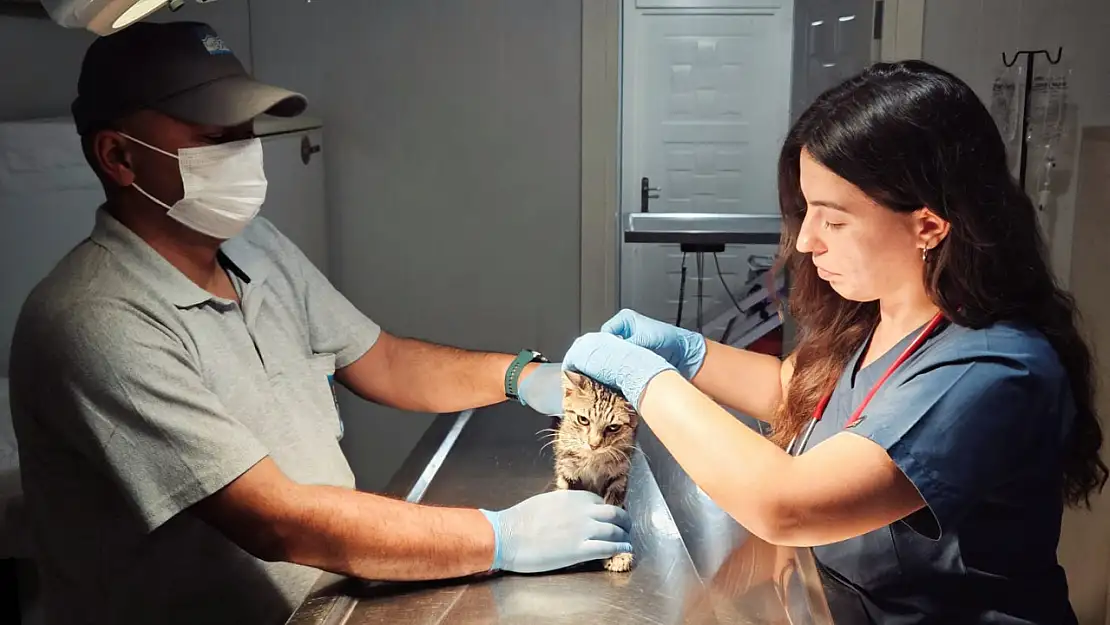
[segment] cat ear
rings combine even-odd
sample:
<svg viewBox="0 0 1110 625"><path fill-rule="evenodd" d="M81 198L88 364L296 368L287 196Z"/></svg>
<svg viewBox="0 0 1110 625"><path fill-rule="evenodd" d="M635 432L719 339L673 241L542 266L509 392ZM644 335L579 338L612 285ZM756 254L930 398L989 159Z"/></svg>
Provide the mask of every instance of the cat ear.
<svg viewBox="0 0 1110 625"><path fill-rule="evenodd" d="M634 428L638 427L639 414L633 406L629 402L627 405L627 412L629 420L629 425Z"/></svg>
<svg viewBox="0 0 1110 625"><path fill-rule="evenodd" d="M578 373L570 371L563 371L563 382L564 398L578 393L586 389L588 383L586 377Z"/></svg>
<svg viewBox="0 0 1110 625"><path fill-rule="evenodd" d="M578 376L578 374L567 371L562 371L562 385L564 398L570 397L575 391L577 385L574 377Z"/></svg>

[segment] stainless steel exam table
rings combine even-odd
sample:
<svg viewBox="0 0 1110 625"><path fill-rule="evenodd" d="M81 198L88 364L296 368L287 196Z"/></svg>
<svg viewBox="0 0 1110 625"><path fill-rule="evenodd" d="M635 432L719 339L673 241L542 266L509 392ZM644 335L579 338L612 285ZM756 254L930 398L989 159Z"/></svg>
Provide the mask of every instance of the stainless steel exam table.
<svg viewBox="0 0 1110 625"><path fill-rule="evenodd" d="M455 624L522 623L529 625L576 623L723 624L791 623L795 625L832 623L810 550L774 547L750 535L700 492L645 425L639 433L627 505L634 520L633 541L637 562L630 573L609 573L596 562L564 571L535 575L496 574L442 582L390 583L347 579L325 573L289 620L288 625ZM486 409L438 417L386 491L394 496L440 505L505 507L551 487L551 450L543 450L538 430L548 427L550 421L519 405L505 404Z"/></svg>

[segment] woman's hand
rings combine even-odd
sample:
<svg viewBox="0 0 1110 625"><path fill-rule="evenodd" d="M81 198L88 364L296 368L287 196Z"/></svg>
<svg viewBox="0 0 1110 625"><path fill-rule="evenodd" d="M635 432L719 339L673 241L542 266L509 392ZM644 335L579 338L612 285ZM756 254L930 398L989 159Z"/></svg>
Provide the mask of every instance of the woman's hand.
<svg viewBox="0 0 1110 625"><path fill-rule="evenodd" d="M688 381L692 380L704 362L707 350L705 338L701 335L645 316L628 309L623 309L604 324L599 331L620 337L649 350L662 357L671 365Z"/></svg>
<svg viewBox="0 0 1110 625"><path fill-rule="evenodd" d="M656 353L612 334L600 332L583 335L574 342L563 359L563 369L580 373L610 387L617 388L632 405L638 409L642 395L649 381L661 372L676 369L673 365Z"/></svg>

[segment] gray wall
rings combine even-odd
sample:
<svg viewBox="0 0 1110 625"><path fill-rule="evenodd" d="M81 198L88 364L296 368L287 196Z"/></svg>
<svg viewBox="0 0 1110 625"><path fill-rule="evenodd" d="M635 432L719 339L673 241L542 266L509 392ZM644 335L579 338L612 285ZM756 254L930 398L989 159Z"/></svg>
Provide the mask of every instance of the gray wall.
<svg viewBox="0 0 1110 625"><path fill-rule="evenodd" d="M315 2L272 0L252 6L254 57L258 77L306 92L314 114L324 118L334 280L353 302L390 332L470 348L514 352L527 345L560 357L578 332L579 298L580 55L581 3L577 0L376 0L372 2ZM347 437L344 442L361 487L374 490L385 483L430 422L430 416L403 414L343 397Z"/></svg>

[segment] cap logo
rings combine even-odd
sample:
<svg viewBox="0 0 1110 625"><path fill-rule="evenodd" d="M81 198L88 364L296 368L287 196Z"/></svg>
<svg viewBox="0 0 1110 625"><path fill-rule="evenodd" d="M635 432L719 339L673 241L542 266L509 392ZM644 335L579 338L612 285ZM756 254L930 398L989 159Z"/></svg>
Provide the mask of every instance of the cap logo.
<svg viewBox="0 0 1110 625"><path fill-rule="evenodd" d="M210 55L232 54L231 49L227 46L221 38L214 34L207 34L202 37L203 45Z"/></svg>

